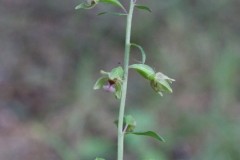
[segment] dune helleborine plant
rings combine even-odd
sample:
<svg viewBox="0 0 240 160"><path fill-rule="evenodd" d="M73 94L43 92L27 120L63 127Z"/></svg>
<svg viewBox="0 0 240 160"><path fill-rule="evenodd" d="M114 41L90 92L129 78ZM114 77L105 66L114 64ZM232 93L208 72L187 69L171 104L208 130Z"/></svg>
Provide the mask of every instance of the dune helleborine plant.
<svg viewBox="0 0 240 160"><path fill-rule="evenodd" d="M139 135L151 137L159 141L164 141L164 139L158 134L153 131L149 131L139 132L135 131L136 122L132 115L124 115L128 80L128 73L129 69L135 70L144 78L149 81L150 85L155 92L163 96L163 93L171 93L172 91L170 84L175 80L167 76L160 72L155 72L150 66L145 64L146 56L144 49L139 45L131 42L131 33L133 12L135 8L138 9L149 12L152 10L146 6L137 4L137 0L130 0L129 8L128 12L125 8L118 0L86 0L75 7L75 9L92 9L100 3L108 4L116 6L121 8L122 12L102 12L97 15L110 14L121 16L126 16L126 29L125 44L124 63L123 67L121 66L114 68L109 72L101 70L102 75L97 81L94 86L94 89L102 89L109 92L113 93L116 98L120 100L119 116L115 123L118 129L118 145L117 160L123 160L124 150L124 136L130 134L135 135ZM142 59L141 63L129 65L130 51L131 47L135 47L139 49L142 55ZM103 160L105 159L99 158L94 159L97 160Z"/></svg>

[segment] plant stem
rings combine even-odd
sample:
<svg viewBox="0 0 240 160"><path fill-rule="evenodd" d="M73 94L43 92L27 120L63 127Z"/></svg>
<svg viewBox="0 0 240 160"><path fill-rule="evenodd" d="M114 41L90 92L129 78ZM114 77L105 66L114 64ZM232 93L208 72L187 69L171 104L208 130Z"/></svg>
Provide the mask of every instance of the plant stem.
<svg viewBox="0 0 240 160"><path fill-rule="evenodd" d="M118 155L117 160L123 160L124 144L124 139L123 124L124 114L126 99L127 89L128 77L128 73L129 59L130 51L131 43L130 45L131 33L132 19L134 7L134 0L130 0L130 5L129 12L127 16L126 34L125 45L124 64L124 73L122 89L122 95L120 105L118 123Z"/></svg>

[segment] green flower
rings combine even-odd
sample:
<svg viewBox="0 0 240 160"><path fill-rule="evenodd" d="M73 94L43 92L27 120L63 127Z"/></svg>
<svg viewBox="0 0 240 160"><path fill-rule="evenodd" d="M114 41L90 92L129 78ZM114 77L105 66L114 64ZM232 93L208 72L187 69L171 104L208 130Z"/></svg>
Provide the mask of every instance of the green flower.
<svg viewBox="0 0 240 160"><path fill-rule="evenodd" d="M113 69L112 68L111 72L106 72L102 70L101 69L101 73L103 76L98 79L94 86L94 89L103 89L108 92L114 93L115 97L118 99L122 98L121 97L122 91L122 84L123 72L124 74L122 67L118 67Z"/></svg>
<svg viewBox="0 0 240 160"><path fill-rule="evenodd" d="M163 96L163 92L172 93L172 87L171 89L170 84L174 81L176 80L172 79L160 72L156 73L153 77L153 78L150 82L150 84L154 91L158 93L162 96Z"/></svg>
<svg viewBox="0 0 240 160"><path fill-rule="evenodd" d="M171 89L170 84L174 81L176 80L172 79L160 72L157 72L157 73L149 66L145 64L134 64L128 67L134 69L138 72L138 73L146 79L150 81L150 84L153 90L162 96L163 96L163 92L172 93L172 87Z"/></svg>

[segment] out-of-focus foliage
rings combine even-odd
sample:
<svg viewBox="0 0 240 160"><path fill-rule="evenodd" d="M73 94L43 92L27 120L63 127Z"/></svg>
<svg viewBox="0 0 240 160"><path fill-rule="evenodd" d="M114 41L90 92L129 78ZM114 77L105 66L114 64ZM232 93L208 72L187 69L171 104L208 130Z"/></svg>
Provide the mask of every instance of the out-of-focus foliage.
<svg viewBox="0 0 240 160"><path fill-rule="evenodd" d="M102 91L93 91L92 87L99 74L100 69L108 70L122 64L125 29L125 21L124 16L118 17L111 15L96 16L99 12L120 10L119 8L100 4L91 11L77 11L73 8L81 2L75 0L71 1L50 0L42 1L20 0L1 0L0 6L0 160L90 160L100 157L111 160L116 158L116 128L112 122L117 118L118 101L109 94ZM165 160L215 160L240 160L239 116L240 112L240 20L240 0L233 0L139 0L139 4L145 4L151 8L151 13L135 10L132 42L141 45L147 54L146 64L152 63L156 70L164 73L177 80L173 85L173 94L160 97L153 92L146 81L141 80L140 76L131 71L126 112L134 116L138 124L138 130L156 130L165 138L166 143L156 143L152 139L135 137L130 135L126 137L125 160L144 160L148 159ZM137 48L132 50L131 65L142 59ZM128 1L124 0L122 2L126 7Z"/></svg>

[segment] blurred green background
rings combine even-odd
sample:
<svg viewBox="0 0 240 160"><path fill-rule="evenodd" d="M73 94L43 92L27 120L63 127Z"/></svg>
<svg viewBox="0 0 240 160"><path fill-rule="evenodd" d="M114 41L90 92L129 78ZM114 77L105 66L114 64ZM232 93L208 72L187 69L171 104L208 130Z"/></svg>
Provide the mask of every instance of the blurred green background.
<svg viewBox="0 0 240 160"><path fill-rule="evenodd" d="M119 9L106 5L100 5L90 11L77 11L73 8L81 2L77 0L34 1L30 0L0 0L0 155L0 160L92 160L97 156L112 160L116 159L116 128L113 123L117 116L119 102L110 94L103 91L93 91L92 88L96 79L100 76L99 70L103 69L108 71L122 63L124 47L125 23L124 17L116 17L112 15L96 16L101 11ZM150 13L135 10L134 19L132 41L143 46L147 54L147 64L175 79L173 86L174 93L170 95L159 96L154 93L147 81L134 72L130 71L130 78L126 113L131 114L135 117L138 123L137 130L154 130L161 134L166 139L166 143L160 143L148 138L130 136L126 137L125 160L240 160L240 154L240 65L240 0L138 0L140 4L146 4L154 11ZM137 50L132 50L131 64L138 62L141 58ZM122 0L123 5L128 6L128 0Z"/></svg>

